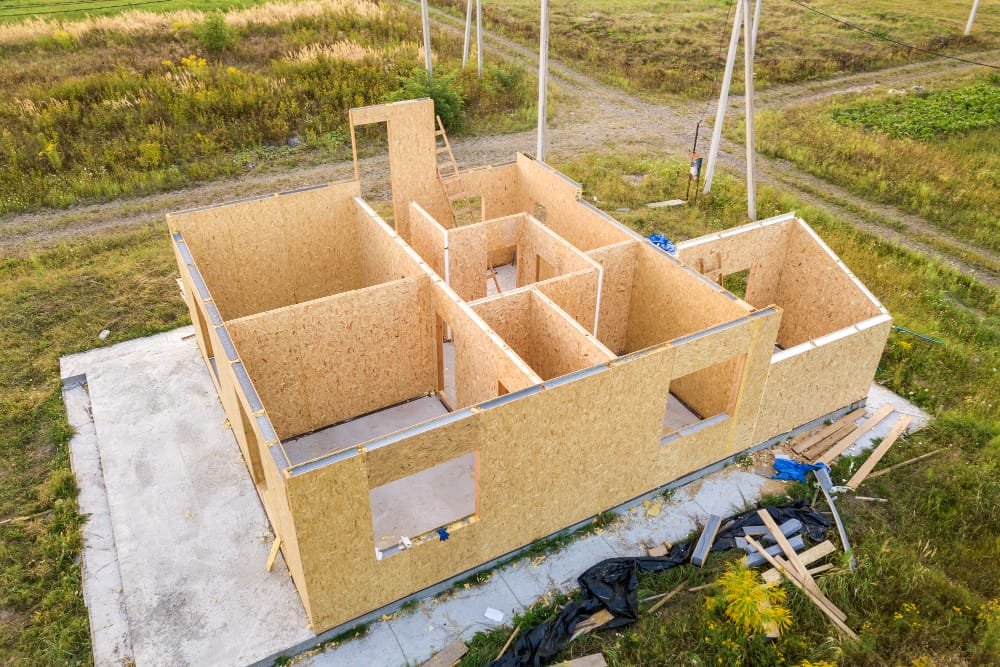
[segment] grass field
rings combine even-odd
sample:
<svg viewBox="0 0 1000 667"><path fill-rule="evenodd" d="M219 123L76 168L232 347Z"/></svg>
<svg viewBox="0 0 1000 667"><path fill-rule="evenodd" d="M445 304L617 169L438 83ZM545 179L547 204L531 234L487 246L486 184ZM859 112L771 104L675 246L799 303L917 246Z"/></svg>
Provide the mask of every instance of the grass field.
<svg viewBox="0 0 1000 667"><path fill-rule="evenodd" d="M691 664L696 665L925 665L996 664L1000 659L1000 571L993 565L1000 556L1000 477L1000 300L997 293L954 273L939 264L859 232L767 186L761 190L758 208L761 217L795 208L887 306L897 323L944 341L938 346L896 333L892 334L876 378L937 417L928 429L905 439L891 450L882 466L942 447L947 450L932 460L865 483L861 494L890 499L888 503L865 503L844 498L840 504L860 561L860 569L819 576L820 586L849 616L849 622L862 637L857 644L843 644L825 618L791 587L786 602L794 622L779 641L769 646L738 627L705 600L719 594L717 589L682 594L662 611L627 629L593 633L573 643L563 657L577 657L601 651L611 665ZM715 183L714 193L693 208L647 209L645 203L679 196L686 176L686 165L677 161L621 156L587 156L563 166L608 212L631 207L631 212L613 214L645 234L660 232L677 241L742 223L745 192L739 182L725 175ZM686 567L640 579L640 597L664 593L686 579L693 586L716 579L727 567L715 557L704 571ZM487 665L510 633L510 627L476 637L462 666ZM556 613L560 599L532 610L520 619L527 627ZM858 462L849 459L838 462L833 477L844 481Z"/></svg>
<svg viewBox="0 0 1000 667"><path fill-rule="evenodd" d="M1000 76L977 75L927 84L924 90L893 94L886 91L840 97L817 104L760 113L757 125L758 147L763 153L790 160L802 169L872 200L887 203L919 215L934 225L980 247L1000 252Z"/></svg>
<svg viewBox="0 0 1000 667"><path fill-rule="evenodd" d="M1000 556L1000 475L1000 302L996 293L928 260L861 233L770 188L761 189L761 215L797 208L883 301L900 324L944 341L938 346L893 334L877 378L937 416L933 427L895 446L886 464L940 447L949 448L931 464L915 466L865 485L865 493L892 499L890 503L869 506L844 500L843 508L863 566L856 574L827 574L820 583L862 633L862 643L850 647L828 639L832 630L807 602L789 592L793 624L778 646L787 664L824 659L845 665L989 663L1000 659L1000 615L986 603L997 595L1000 573L993 565ZM39 517L0 525L0 662L15 664L86 664L89 660L87 623L79 589L79 523L65 447L69 436L58 386L58 356L171 328L187 321L173 281L175 269L162 224L124 234L82 241L27 258L7 260L0 269L0 437L0 519L49 512ZM685 164L641 157L587 157L563 166L611 211L624 206L634 210L616 215L643 233L662 232L678 240L742 223L744 194L737 180L722 174L712 195L693 208L645 209L643 203L675 196L683 186ZM695 664L750 664L760 647L704 609L701 596L684 595L658 618L644 618L635 628L590 636L571 647L573 656L601 649L615 665L660 664L664 657L679 656ZM501 632L479 637L465 664L483 664L507 637ZM643 594L666 591L686 570L642 580ZM707 580L719 572L719 563L697 576ZM113 333L103 344L96 336L105 327ZM532 619L552 612L552 608L539 608Z"/></svg>
<svg viewBox="0 0 1000 667"><path fill-rule="evenodd" d="M721 74L731 22L729 0L569 0L551 4L551 53L608 82L636 91L669 93L701 99L714 93L716 77ZM837 73L876 69L924 57L846 28L784 0L773 0L763 4L756 59L757 87L829 76ZM1000 46L1000 7L984 2L977 15L976 30L971 38L962 37L971 4L965 0L942 0L918 3L911 0L812 0L809 5L878 33L925 48L956 52ZM533 0L505 0L501 2L484 2L484 18L489 26L523 42L538 45L538 2ZM465 0L441 0L455 11L463 11Z"/></svg>
<svg viewBox="0 0 1000 667"><path fill-rule="evenodd" d="M6 52L0 63L0 84L7 92L0 109L0 214L73 204L177 188L199 180L244 173L296 152L321 151L333 160L350 158L346 119L349 108L393 99L421 62L419 21L411 8L365 0L310 0L264 4L223 15L186 10L164 13L127 13L85 21L54 24L0 25L0 43ZM450 33L434 32L439 84L462 97L464 104L450 129L495 132L527 126L533 109L532 76L516 66L501 64L487 67L481 80L472 71L460 72L460 44Z"/></svg>

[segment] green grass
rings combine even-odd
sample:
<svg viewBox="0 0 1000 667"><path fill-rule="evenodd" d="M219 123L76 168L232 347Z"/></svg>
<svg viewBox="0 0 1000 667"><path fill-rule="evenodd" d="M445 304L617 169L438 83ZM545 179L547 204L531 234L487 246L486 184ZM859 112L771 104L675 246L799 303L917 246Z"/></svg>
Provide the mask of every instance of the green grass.
<svg viewBox="0 0 1000 667"><path fill-rule="evenodd" d="M819 585L849 616L849 622L862 637L857 644L843 643L820 612L792 588L787 593L794 624L776 644L778 658L763 653L760 645L704 607L705 592L681 594L654 617L642 615L638 624L622 630L592 633L571 644L561 657L568 659L602 651L610 665L687 664L801 664L805 660L846 665L996 664L1000 659L1000 617L996 600L1000 574L994 564L1000 556L1000 469L1000 300L997 293L937 263L861 232L770 187L762 187L758 207L761 217L796 209L888 307L896 322L944 341L939 346L892 334L876 378L936 416L930 428L899 441L879 466L887 466L940 447L947 451L927 461L866 482L861 494L889 498L889 503L865 503L845 497L840 503L861 566L856 572L842 571L821 576ZM725 174L718 178L713 193L692 207L648 209L643 204L679 196L685 185L686 163L638 156L587 156L560 166L585 185L585 195L644 234L660 232L677 241L744 223L745 192L740 182ZM686 567L640 579L640 597L668 591L685 576L693 585L716 578L725 568L724 558L713 557L704 571ZM486 665L509 633L509 628L476 637L462 666ZM561 601L549 601L530 611L534 620L554 615ZM836 478L844 481L859 462L845 459L833 470ZM812 495L804 486L794 490L796 495Z"/></svg>
<svg viewBox="0 0 1000 667"><path fill-rule="evenodd" d="M810 173L837 184L858 195L894 206L923 217L931 224L977 246L994 251L1000 250L1000 134L995 127L1000 123L1000 79L982 76L927 84L928 92L895 95L885 92L851 95L780 111L766 111L758 117L757 147L765 154L789 160Z"/></svg>
<svg viewBox="0 0 1000 667"><path fill-rule="evenodd" d="M676 94L699 99L717 93L716 78L721 75L732 18L727 20L728 0L570 0L552 5L550 47L552 54L605 81L635 91ZM756 60L756 79L758 88L899 64L928 57L902 49L842 26L788 2L773 2L763 5ZM884 35L928 49L956 52L1000 46L1000 7L984 4L979 10L973 37L962 36L971 4L965 0L941 0L930 3L915 3L911 0L812 0L809 5ZM484 19L488 26L529 45L538 46L538 3L533 0L511 0L500 3L484 3ZM464 12L465 0L443 0L456 13Z"/></svg>
<svg viewBox="0 0 1000 667"><path fill-rule="evenodd" d="M119 15L119 23L83 31L76 22L20 40L0 30L0 44L9 39L0 67L0 85L8 93L0 103L0 215L174 189L199 181L258 170L290 153L302 157L317 153L335 161L350 158L346 113L350 108L390 100L418 65L419 21L412 9L387 3L377 6L358 0L327 0L327 5L275 4L229 15L233 25L196 11L174 17L160 30L157 16ZM532 76L519 67L501 62L487 67L481 80L470 70L458 73L461 44L454 35L435 31L439 81L452 71L449 88L464 100L450 129L456 131L503 132L528 126L534 102ZM316 5L324 11L302 13Z"/></svg>

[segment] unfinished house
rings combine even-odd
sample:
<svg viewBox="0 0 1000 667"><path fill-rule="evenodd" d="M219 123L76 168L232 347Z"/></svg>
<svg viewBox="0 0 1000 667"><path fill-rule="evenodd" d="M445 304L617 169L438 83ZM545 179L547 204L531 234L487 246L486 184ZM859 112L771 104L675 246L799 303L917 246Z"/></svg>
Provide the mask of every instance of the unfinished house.
<svg viewBox="0 0 1000 667"><path fill-rule="evenodd" d="M424 99L352 110L350 126L386 125L393 208L391 225L362 198L360 178L175 214L167 217L185 298L207 366L315 632L329 629L516 551L539 539L864 400L890 328L888 313L804 221L790 214L681 243L673 257L582 200L580 185L524 154L508 164L440 177L433 105ZM458 197L471 202L477 214L460 225L452 205ZM721 287L739 282L739 295Z"/></svg>

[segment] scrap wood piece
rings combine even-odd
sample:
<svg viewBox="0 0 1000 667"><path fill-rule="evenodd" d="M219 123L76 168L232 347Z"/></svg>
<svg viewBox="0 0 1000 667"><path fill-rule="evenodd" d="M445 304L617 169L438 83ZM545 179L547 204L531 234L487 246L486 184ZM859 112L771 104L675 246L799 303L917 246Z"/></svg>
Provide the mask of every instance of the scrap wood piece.
<svg viewBox="0 0 1000 667"><path fill-rule="evenodd" d="M276 536L266 561L266 571L271 573L281 545L281 540L280 536Z"/></svg>
<svg viewBox="0 0 1000 667"><path fill-rule="evenodd" d="M505 643L496 656L495 660L499 660L507 650L518 635L520 633L521 627L520 625L516 625L513 631Z"/></svg>
<svg viewBox="0 0 1000 667"><path fill-rule="evenodd" d="M816 459L830 448L840 441L851 436L858 428L857 424L850 423L843 426L815 443L803 452L803 456L811 461Z"/></svg>
<svg viewBox="0 0 1000 667"><path fill-rule="evenodd" d="M851 423L860 416L864 414L864 409L860 408L849 413L836 421L813 432L792 446L793 451L800 454L807 449L811 447L824 438L846 425Z"/></svg>
<svg viewBox="0 0 1000 667"><path fill-rule="evenodd" d="M691 563L698 567L703 567L709 553L717 535L722 522L722 517L718 515L712 514L707 521L700 537L691 555Z"/></svg>
<svg viewBox="0 0 1000 667"><path fill-rule="evenodd" d="M892 430L856 472L847 483L848 488L855 489L861 484L892 446L901 434L903 434L913 418L909 415L903 415Z"/></svg>
<svg viewBox="0 0 1000 667"><path fill-rule="evenodd" d="M823 542L799 553L799 558L807 567L813 563L835 552L836 548L831 541L827 540ZM778 582L780 579L780 574L775 568L770 568L761 575L764 581L769 584ZM809 572L815 573L814 569Z"/></svg>
<svg viewBox="0 0 1000 667"><path fill-rule="evenodd" d="M566 662L559 663L554 667L607 667L607 663L603 655L603 654L598 653L571 660Z"/></svg>
<svg viewBox="0 0 1000 667"><path fill-rule="evenodd" d="M803 592L828 618L834 626L846 636L852 639L857 639L856 633L840 619L833 609L827 606L826 601L835 609L835 605L827 600L823 601L826 596L818 597L808 590L804 581L792 568L777 560L765 551L763 547L752 538L748 536L748 540L768 562L789 581Z"/></svg>
<svg viewBox="0 0 1000 667"><path fill-rule="evenodd" d="M651 557L663 557L668 554L672 546L669 541L663 541L663 542L653 547L647 548L647 555Z"/></svg>
<svg viewBox="0 0 1000 667"><path fill-rule="evenodd" d="M606 609L601 609L577 624L570 638L571 642L580 636L585 634L602 626L612 620L614 616L611 612Z"/></svg>
<svg viewBox="0 0 1000 667"><path fill-rule="evenodd" d="M430 658L427 662L423 663L423 667L450 667L458 662L468 651L468 647L460 640L454 640L443 648L442 650Z"/></svg>
<svg viewBox="0 0 1000 667"><path fill-rule="evenodd" d="M655 612L659 609L668 601L683 589L687 582L682 582L669 592L661 599L647 610L647 615Z"/></svg>
<svg viewBox="0 0 1000 667"><path fill-rule="evenodd" d="M829 464L858 441L862 437L869 432L879 423L887 417L894 411L892 405L886 405L859 425L855 431L834 445L820 456L816 462Z"/></svg>
<svg viewBox="0 0 1000 667"><path fill-rule="evenodd" d="M803 576L808 576L807 568L799 558L796 552L782 532L767 510L762 508L757 511L758 516L761 518L776 543L785 554L792 566Z"/></svg>
<svg viewBox="0 0 1000 667"><path fill-rule="evenodd" d="M907 466L933 456L945 450L940 448L908 460L871 473L867 478L874 478L888 473L896 469Z"/></svg>
<svg viewBox="0 0 1000 667"><path fill-rule="evenodd" d="M743 560L744 564L749 567L756 567L764 563L763 559L747 544L748 553ZM793 549L798 550L805 548L805 543L803 539L800 535L796 535L789 539L789 543ZM772 555L779 555L782 550L778 544L767 547L768 552Z"/></svg>

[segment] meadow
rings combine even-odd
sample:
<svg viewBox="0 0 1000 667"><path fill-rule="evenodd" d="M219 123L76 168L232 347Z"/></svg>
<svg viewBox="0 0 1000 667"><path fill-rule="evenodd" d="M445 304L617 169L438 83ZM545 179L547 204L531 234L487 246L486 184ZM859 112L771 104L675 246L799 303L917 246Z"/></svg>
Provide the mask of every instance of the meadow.
<svg viewBox="0 0 1000 667"><path fill-rule="evenodd" d="M1000 114L1000 76L979 74L928 83L917 90L881 91L846 95L819 103L762 112L757 121L758 149L764 154L789 160L800 168L862 196L919 215L933 225L975 245L993 251L1000 250Z"/></svg>
<svg viewBox="0 0 1000 667"><path fill-rule="evenodd" d="M551 4L551 54L608 82L636 92L664 93L699 99L717 94L717 78L721 74L732 21L730 1L726 0L569 0ZM757 88L885 67L927 57L847 28L785 0L763 4L755 67ZM977 15L976 29L971 37L962 36L970 6L965 0L942 0L917 4L909 0L812 0L808 5L875 32L926 49L955 53L1000 47L1000 8L984 2ZM483 2L484 20L489 27L534 47L538 42L538 2L534 0L506 0L501 3ZM465 0L441 0L456 13L464 13ZM742 75L737 75L733 90L741 90Z"/></svg>
<svg viewBox="0 0 1000 667"><path fill-rule="evenodd" d="M258 170L281 158L318 152L329 161L350 158L346 120L348 108L397 99L403 90L419 96L428 90L421 66L419 19L411 9L389 3L378 4L364 0L309 0L263 4L222 14L188 9L162 13L134 12L73 22L40 21L0 26L0 42L6 55L0 62L0 85L8 92L0 104L0 215L175 189L194 182ZM460 43L449 33L435 30L436 90L460 96L462 106L452 118L450 131L494 132L520 128L530 123L533 80L522 68L506 63L489 63L480 80L472 70L460 71Z"/></svg>

